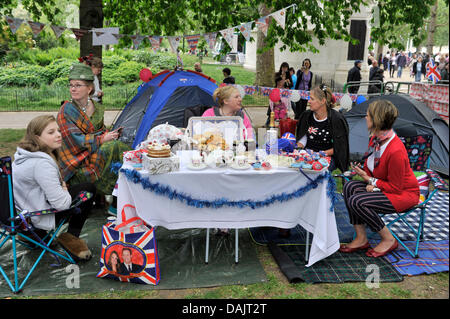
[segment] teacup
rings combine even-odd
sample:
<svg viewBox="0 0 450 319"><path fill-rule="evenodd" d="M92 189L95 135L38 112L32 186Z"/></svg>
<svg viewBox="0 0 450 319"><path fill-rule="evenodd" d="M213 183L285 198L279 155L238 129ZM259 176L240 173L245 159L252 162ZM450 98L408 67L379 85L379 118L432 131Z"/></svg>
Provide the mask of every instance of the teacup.
<svg viewBox="0 0 450 319"><path fill-rule="evenodd" d="M193 167L197 167L201 166L202 162L202 158L203 159L201 155L199 154L193 154L191 160L191 164Z"/></svg>
<svg viewBox="0 0 450 319"><path fill-rule="evenodd" d="M246 156L240 155L235 157L235 164L239 167L245 167L247 165L248 161Z"/></svg>
<svg viewBox="0 0 450 319"><path fill-rule="evenodd" d="M230 150L228 150L224 152L224 157L226 165L227 164L231 164L233 162L234 158L234 152Z"/></svg>

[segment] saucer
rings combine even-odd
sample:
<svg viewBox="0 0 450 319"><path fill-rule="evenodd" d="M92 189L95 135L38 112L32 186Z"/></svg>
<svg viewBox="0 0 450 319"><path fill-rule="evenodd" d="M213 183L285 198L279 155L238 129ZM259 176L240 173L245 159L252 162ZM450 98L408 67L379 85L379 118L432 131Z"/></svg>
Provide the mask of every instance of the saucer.
<svg viewBox="0 0 450 319"><path fill-rule="evenodd" d="M301 169L303 172L308 173L312 173L316 174L321 173L329 169L327 168L329 167L325 167L320 170L319 171L317 170L302 168Z"/></svg>
<svg viewBox="0 0 450 319"><path fill-rule="evenodd" d="M193 166L191 165L193 164L188 164L187 167L188 169L193 170L202 170L208 167L207 166L207 165L203 163L198 166L197 167Z"/></svg>
<svg viewBox="0 0 450 319"><path fill-rule="evenodd" d="M230 165L231 168L238 170L244 170L248 169L252 167L251 165L247 163L245 166L238 166L235 164Z"/></svg>

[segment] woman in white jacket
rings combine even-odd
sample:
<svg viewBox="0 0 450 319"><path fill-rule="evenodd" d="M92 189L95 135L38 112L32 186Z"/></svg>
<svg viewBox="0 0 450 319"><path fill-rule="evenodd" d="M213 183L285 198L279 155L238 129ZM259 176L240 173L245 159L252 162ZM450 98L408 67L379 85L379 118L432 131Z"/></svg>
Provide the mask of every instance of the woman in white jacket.
<svg viewBox="0 0 450 319"><path fill-rule="evenodd" d="M15 205L18 210L37 211L52 208L62 212L54 214L32 217L31 221L40 237L45 235L47 231L55 228L62 218L68 217L68 231L58 236L58 242L73 255L81 259L89 259L92 255L84 240L79 238L83 226L92 205L92 201L85 202L80 206L81 212L76 214L69 210L73 197L83 190L95 193L95 187L91 184L85 184L75 185L68 189L60 174L57 158L58 154L56 151L61 145L62 140L60 131L54 116L43 115L35 118L28 123L26 134L17 147L12 166L13 176L13 186Z"/></svg>

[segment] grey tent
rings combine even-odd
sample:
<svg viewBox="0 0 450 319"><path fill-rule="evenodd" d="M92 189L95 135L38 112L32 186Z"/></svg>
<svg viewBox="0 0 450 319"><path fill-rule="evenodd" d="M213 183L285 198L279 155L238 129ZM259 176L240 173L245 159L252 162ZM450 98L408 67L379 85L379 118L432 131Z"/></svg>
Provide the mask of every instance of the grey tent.
<svg viewBox="0 0 450 319"><path fill-rule="evenodd" d="M370 103L379 99L386 99L393 103L399 110L399 116L394 124L394 131L400 136L429 135L433 135L432 150L430 158L430 168L442 174L449 175L449 126L437 113L429 108L423 103L407 95L399 94L394 94L374 97L360 104L354 106L349 112L345 113L345 117L349 125L350 160L360 160L367 149L369 137L365 120L367 109Z"/></svg>

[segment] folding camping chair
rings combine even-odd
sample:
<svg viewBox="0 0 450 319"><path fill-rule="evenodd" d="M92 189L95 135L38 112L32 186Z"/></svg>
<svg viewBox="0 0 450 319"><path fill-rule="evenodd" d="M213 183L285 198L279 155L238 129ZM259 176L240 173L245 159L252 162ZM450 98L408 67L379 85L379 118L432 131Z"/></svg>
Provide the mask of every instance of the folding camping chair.
<svg viewBox="0 0 450 319"><path fill-rule="evenodd" d="M418 204L402 212L396 213L397 217L386 225L394 237L405 249L413 258L418 258L419 242L423 241L424 225L426 217L427 205L438 190L448 190L444 183L441 185L435 182L437 173L430 169L429 166L433 135L418 135L416 136L404 137L400 137L406 148L410 162L410 165L418 178L421 195L421 202ZM415 239L415 249L413 253L399 237L394 229L394 227L399 221L408 227L414 235ZM416 230L407 219L412 214L417 212L419 210L419 223ZM433 182L434 188L430 194L429 189L430 180ZM381 214L383 217L385 214Z"/></svg>
<svg viewBox="0 0 450 319"><path fill-rule="evenodd" d="M402 212L396 213L397 217L385 225L396 239L406 250L413 258L418 258L419 243L423 240L424 226L426 215L427 205L438 190L448 190L445 181L439 182L438 174L429 168L431 150L433 135L416 135L418 136L399 137L404 144L407 151L411 167L415 173L418 179L421 193L421 202L418 204ZM396 233L395 226L397 226L397 222L401 222L409 228L414 235L415 241L415 249L413 253L400 238ZM408 221L408 217L412 218L412 214L417 212L419 210L419 222L416 228ZM342 178L347 181L351 179L353 175L340 174L334 176ZM429 189L430 180L433 182L434 188L430 194ZM381 218L387 214L380 214Z"/></svg>
<svg viewBox="0 0 450 319"><path fill-rule="evenodd" d="M44 238L40 238L35 232L33 226L29 224L29 218L32 216L57 213L58 211L51 209L35 212L17 212L15 208L14 202L11 161L11 157L2 157L0 160L0 249L11 239L12 244L14 275L14 282L11 281L5 271L0 264L0 271L13 293L19 293L23 288L45 253L47 252L54 256L60 265L59 257L73 264L74 260L68 252L64 250L64 255L50 248L51 245L66 219L63 219L56 228L48 233ZM42 249L42 251L33 265L22 281L23 282L19 282L17 256L17 243L29 249ZM70 209L77 208L81 203L92 197L92 193L82 192L73 200ZM23 233L26 229L27 233L33 237L33 239ZM34 247L29 244L32 243Z"/></svg>

